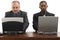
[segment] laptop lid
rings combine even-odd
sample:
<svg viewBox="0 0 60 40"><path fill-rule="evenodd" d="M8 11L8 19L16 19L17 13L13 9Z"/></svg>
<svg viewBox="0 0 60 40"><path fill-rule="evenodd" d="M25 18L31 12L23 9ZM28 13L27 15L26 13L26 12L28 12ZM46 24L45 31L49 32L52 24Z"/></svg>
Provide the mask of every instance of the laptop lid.
<svg viewBox="0 0 60 40"><path fill-rule="evenodd" d="M58 22L58 17L51 16L47 16L43 17L44 16L39 16L38 19L38 33L49 34L53 34L57 32Z"/></svg>
<svg viewBox="0 0 60 40"><path fill-rule="evenodd" d="M23 30L23 26L24 22L22 17L5 17L7 18L2 18L2 23L3 29L3 33L21 33Z"/></svg>

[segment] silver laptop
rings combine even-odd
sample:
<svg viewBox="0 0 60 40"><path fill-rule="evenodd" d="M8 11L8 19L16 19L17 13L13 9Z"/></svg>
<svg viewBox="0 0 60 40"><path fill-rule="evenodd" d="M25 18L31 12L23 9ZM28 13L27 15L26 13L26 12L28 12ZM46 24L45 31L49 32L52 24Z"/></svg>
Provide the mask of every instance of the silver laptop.
<svg viewBox="0 0 60 40"><path fill-rule="evenodd" d="M38 19L38 31L36 31L40 34L56 34L57 33L58 23L58 17L50 16L44 16L46 17L42 16L39 16Z"/></svg>

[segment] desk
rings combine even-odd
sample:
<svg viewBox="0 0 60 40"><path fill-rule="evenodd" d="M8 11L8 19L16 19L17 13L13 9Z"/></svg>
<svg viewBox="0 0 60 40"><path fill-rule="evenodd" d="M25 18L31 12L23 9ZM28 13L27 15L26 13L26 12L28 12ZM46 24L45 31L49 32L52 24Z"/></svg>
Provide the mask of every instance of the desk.
<svg viewBox="0 0 60 40"><path fill-rule="evenodd" d="M57 37L57 35L40 35L36 33L32 32L28 32L24 34L11 35L4 35L0 36L0 40L60 40L60 37Z"/></svg>

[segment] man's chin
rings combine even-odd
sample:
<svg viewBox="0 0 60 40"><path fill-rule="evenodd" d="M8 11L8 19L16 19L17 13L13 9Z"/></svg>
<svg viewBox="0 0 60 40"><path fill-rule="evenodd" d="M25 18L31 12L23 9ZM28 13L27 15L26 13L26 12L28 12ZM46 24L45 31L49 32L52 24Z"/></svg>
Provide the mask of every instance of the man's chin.
<svg viewBox="0 0 60 40"><path fill-rule="evenodd" d="M40 11L45 12L47 10L42 10Z"/></svg>
<svg viewBox="0 0 60 40"><path fill-rule="evenodd" d="M13 13L17 13L19 12L15 12Z"/></svg>

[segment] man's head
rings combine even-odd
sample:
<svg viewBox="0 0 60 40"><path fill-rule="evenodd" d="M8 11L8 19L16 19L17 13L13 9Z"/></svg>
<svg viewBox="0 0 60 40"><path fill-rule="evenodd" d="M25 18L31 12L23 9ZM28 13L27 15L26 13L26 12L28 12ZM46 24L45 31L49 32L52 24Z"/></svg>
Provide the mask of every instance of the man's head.
<svg viewBox="0 0 60 40"><path fill-rule="evenodd" d="M41 11L46 11L46 10L48 6L46 1L41 1L39 4L39 9L40 7Z"/></svg>
<svg viewBox="0 0 60 40"><path fill-rule="evenodd" d="M19 1L13 1L12 4L12 11L15 13L19 12L20 6L20 5Z"/></svg>

